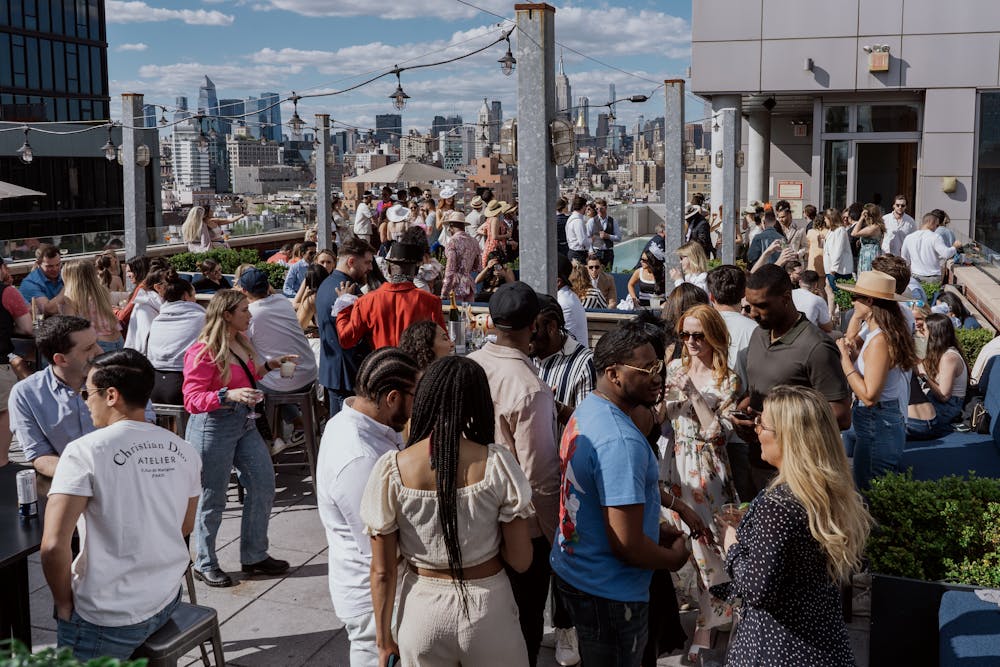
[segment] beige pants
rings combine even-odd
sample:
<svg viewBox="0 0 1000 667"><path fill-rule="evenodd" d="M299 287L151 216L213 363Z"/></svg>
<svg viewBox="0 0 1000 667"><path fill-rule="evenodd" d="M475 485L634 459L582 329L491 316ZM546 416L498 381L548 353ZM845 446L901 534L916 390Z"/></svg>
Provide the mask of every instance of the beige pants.
<svg viewBox="0 0 1000 667"><path fill-rule="evenodd" d="M468 617L464 616L460 591L453 581L420 576L408 570L404 575L400 594L398 640L402 662L405 667L433 666L518 667L528 664L526 645L518 621L518 613L509 580L505 572L485 578L466 581Z"/></svg>

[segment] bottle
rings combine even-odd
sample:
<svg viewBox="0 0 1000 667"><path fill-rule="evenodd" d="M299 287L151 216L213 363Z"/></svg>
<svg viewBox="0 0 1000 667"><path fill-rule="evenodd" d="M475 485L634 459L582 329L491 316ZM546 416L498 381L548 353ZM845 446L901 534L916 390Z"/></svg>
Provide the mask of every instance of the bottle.
<svg viewBox="0 0 1000 667"><path fill-rule="evenodd" d="M450 304L448 316L448 333L455 346L455 353L459 355L464 355L466 351L465 346L465 336L464 325L461 319L461 315L457 305L454 290L450 294Z"/></svg>
<svg viewBox="0 0 1000 667"><path fill-rule="evenodd" d="M449 314L449 318L448 318L450 322L458 322L460 319L460 315L459 310L457 306L455 292L451 290L449 298L450 300Z"/></svg>

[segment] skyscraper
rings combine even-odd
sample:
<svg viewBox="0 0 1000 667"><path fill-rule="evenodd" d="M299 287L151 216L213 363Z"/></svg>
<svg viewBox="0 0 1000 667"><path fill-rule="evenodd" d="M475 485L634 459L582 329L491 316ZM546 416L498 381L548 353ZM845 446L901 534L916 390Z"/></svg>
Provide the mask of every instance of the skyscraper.
<svg viewBox="0 0 1000 667"><path fill-rule="evenodd" d="M173 121L178 121L188 117L191 115L188 110L188 98L185 96L177 96L175 99L175 109L173 117Z"/></svg>
<svg viewBox="0 0 1000 667"><path fill-rule="evenodd" d="M589 98L585 96L578 97L577 105L579 113L582 115L584 122L584 129L586 130L585 135L590 136L590 119Z"/></svg>
<svg viewBox="0 0 1000 667"><path fill-rule="evenodd" d="M376 116L376 126L375 137L377 141L389 143L394 146L398 147L402 130L401 114L380 114Z"/></svg>
<svg viewBox="0 0 1000 667"><path fill-rule="evenodd" d="M245 118L236 118L245 114L245 104L243 99L223 99L219 101L219 120L219 133L224 136L233 133L233 127L245 124Z"/></svg>
<svg viewBox="0 0 1000 667"><path fill-rule="evenodd" d="M279 93L269 92L263 92L260 98L260 118L262 126L262 136L271 141L282 142L282 131L280 105L279 103L280 97Z"/></svg>
<svg viewBox="0 0 1000 667"><path fill-rule="evenodd" d="M148 128L153 128L157 127L156 105L144 104L143 107L143 111L142 126Z"/></svg>
<svg viewBox="0 0 1000 667"><path fill-rule="evenodd" d="M609 115L606 113L599 113L597 119L596 138L598 142L598 146L604 146L609 134Z"/></svg>
<svg viewBox="0 0 1000 667"><path fill-rule="evenodd" d="M492 149L492 144L490 132L490 120L491 110L486 98L483 98L483 102L478 113L475 135L476 144L475 149L475 158L488 156Z"/></svg>
<svg viewBox="0 0 1000 667"><path fill-rule="evenodd" d="M556 106L557 115L567 120L571 120L575 117L571 108L572 102L571 87L568 78L565 73L562 54L560 54L559 69L556 79Z"/></svg>
<svg viewBox="0 0 1000 667"><path fill-rule="evenodd" d="M499 142L500 128L503 121L502 106L501 101L497 100L493 100L490 105L490 131L489 129L491 145Z"/></svg>
<svg viewBox="0 0 1000 667"><path fill-rule="evenodd" d="M199 89L198 105L197 108L198 112L208 115L213 115L217 114L219 105L215 85L208 76L205 76L204 81Z"/></svg>

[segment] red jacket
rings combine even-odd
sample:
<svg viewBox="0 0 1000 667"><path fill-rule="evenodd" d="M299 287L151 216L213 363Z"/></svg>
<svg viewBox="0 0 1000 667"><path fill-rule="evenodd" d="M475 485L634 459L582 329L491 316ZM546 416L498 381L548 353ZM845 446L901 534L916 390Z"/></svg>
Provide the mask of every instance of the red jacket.
<svg viewBox="0 0 1000 667"><path fill-rule="evenodd" d="M398 345L402 333L410 324L431 319L446 329L441 299L417 287L411 282L398 283L385 283L376 290L360 297L354 304L340 311L337 315L336 327L340 345L345 349L353 347L370 334L373 349Z"/></svg>

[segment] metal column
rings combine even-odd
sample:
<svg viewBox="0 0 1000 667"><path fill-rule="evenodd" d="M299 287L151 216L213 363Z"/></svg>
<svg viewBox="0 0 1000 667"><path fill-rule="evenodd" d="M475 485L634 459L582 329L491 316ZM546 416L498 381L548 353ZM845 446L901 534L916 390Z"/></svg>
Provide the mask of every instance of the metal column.
<svg viewBox="0 0 1000 667"><path fill-rule="evenodd" d="M136 165L136 150L150 131L140 129L143 119L143 94L122 93L122 137L121 150L123 170L123 198L125 247L126 259L146 254L147 240L146 184L144 168ZM149 151L159 150L158 141Z"/></svg>
<svg viewBox="0 0 1000 667"><path fill-rule="evenodd" d="M713 191L713 203L720 203L723 207L723 234L722 261L727 264L735 263L735 229L739 219L740 185L740 169L737 163L737 155L740 148L740 139L741 119L737 109L728 108L721 111L722 137L722 188L721 197Z"/></svg>
<svg viewBox="0 0 1000 667"><path fill-rule="evenodd" d="M520 279L539 292L556 295L556 232L554 218L558 188L550 141L549 124L556 112L555 95L554 7L544 3L515 5L517 32L518 118L517 134L518 146L518 190L520 229Z"/></svg>
<svg viewBox="0 0 1000 667"><path fill-rule="evenodd" d="M765 109L753 111L749 114L748 125L749 131L747 156L748 186L747 200L765 202L770 200L769 187L771 139L771 113Z"/></svg>
<svg viewBox="0 0 1000 667"><path fill-rule="evenodd" d="M331 226L331 205L329 169L327 163L330 139L328 114L316 114L316 134L319 144L315 152L316 175L317 241L319 249L331 249L334 236Z"/></svg>
<svg viewBox="0 0 1000 667"><path fill-rule="evenodd" d="M680 267L680 261L675 251L682 245L684 237L684 213L686 204L685 195L684 162L683 150L685 85L683 80L667 80L664 85L666 102L664 141L664 193L663 197L665 205L665 271Z"/></svg>

